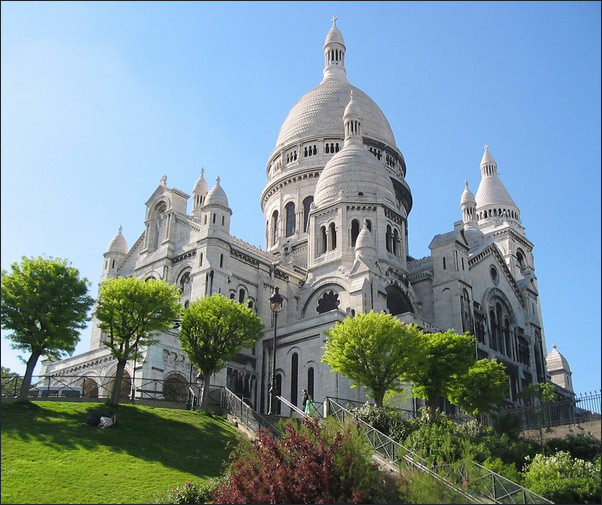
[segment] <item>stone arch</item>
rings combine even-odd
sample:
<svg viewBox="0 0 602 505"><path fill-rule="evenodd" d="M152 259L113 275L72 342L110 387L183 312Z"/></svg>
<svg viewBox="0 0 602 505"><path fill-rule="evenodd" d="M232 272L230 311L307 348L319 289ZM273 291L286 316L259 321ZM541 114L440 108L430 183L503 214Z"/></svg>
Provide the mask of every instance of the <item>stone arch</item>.
<svg viewBox="0 0 602 505"><path fill-rule="evenodd" d="M119 401L127 401L130 397L132 389L132 381L129 372L125 369L124 369L122 377L119 397ZM113 386L115 382L116 370L114 370L110 377L109 377L105 387L105 390L107 397L111 397L113 389Z"/></svg>
<svg viewBox="0 0 602 505"><path fill-rule="evenodd" d="M304 318L308 315L316 315L320 313L328 312L330 310L339 309L342 299L342 294L347 292L344 287L335 281L327 279L321 284L315 288L309 295L303 306L302 315L301 317ZM338 300L338 304L335 303L336 306L328 310L324 310L324 312L318 312L317 308L318 306L318 302L324 295L331 292L337 295L335 302ZM327 302L321 307L325 308L329 306ZM329 296L332 301L332 295L329 295Z"/></svg>
<svg viewBox="0 0 602 505"><path fill-rule="evenodd" d="M414 309L410 298L398 285L391 284L385 288L387 299L386 297L387 308L392 315L397 315L409 312L414 313Z"/></svg>
<svg viewBox="0 0 602 505"><path fill-rule="evenodd" d="M85 376L82 381L81 385L83 392L83 396L89 398L99 398L99 386L97 381L93 377Z"/></svg>
<svg viewBox="0 0 602 505"><path fill-rule="evenodd" d="M173 372L166 376L163 382L163 393L165 400L179 402L185 402L188 398L188 381L183 375L177 372Z"/></svg>

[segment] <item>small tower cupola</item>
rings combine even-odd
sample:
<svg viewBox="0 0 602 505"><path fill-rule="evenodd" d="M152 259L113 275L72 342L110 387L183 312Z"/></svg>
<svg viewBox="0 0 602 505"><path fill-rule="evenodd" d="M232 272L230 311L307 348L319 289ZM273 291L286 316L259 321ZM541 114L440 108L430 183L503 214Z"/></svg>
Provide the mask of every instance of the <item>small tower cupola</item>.
<svg viewBox="0 0 602 505"><path fill-rule="evenodd" d="M325 66L323 72L324 77L323 81L330 79L335 79L343 81L347 81L344 63L346 49L343 37L336 25L337 18L335 15L332 20L333 25L327 35L324 45Z"/></svg>
<svg viewBox="0 0 602 505"><path fill-rule="evenodd" d="M104 255L105 261L101 281L111 277L115 277L117 274L117 270L121 265L122 260L124 259L128 252L128 247L125 239L122 233L122 228L120 225L118 232L110 242Z"/></svg>
<svg viewBox="0 0 602 505"><path fill-rule="evenodd" d="M481 176L481 181L475 196L476 206L476 213L479 224L483 223L485 220L494 221L504 219L520 224L520 213L518 208L498 176L498 167L497 163L489 151L488 145L484 145L485 150L480 164Z"/></svg>
<svg viewBox="0 0 602 505"><path fill-rule="evenodd" d="M371 232L368 228L366 220L364 220L362 228L357 238L355 248L355 256L356 260L360 258L367 260L374 260L376 257L376 251L377 253L375 242L373 236Z"/></svg>
<svg viewBox="0 0 602 505"><path fill-rule="evenodd" d="M229 208L228 199L225 192L221 186L219 177L216 178L216 183L206 195L202 209L202 225L208 225L229 234L230 218L233 211Z"/></svg>
<svg viewBox="0 0 602 505"><path fill-rule="evenodd" d="M205 200L208 193L208 185L204 177L204 168L202 168L200 177L196 182L193 191L193 204L192 215L195 217L200 217L201 211L201 207L205 204Z"/></svg>
<svg viewBox="0 0 602 505"><path fill-rule="evenodd" d="M469 181L465 180L465 188L462 194L460 203L462 214L463 222L467 227L471 227L476 224L476 201L473 193L470 191L468 182Z"/></svg>
<svg viewBox="0 0 602 505"><path fill-rule="evenodd" d="M345 109L343 118L345 135L345 146L354 144L357 145L363 145L361 130L362 117L360 109L354 99L353 90L350 90L350 100Z"/></svg>

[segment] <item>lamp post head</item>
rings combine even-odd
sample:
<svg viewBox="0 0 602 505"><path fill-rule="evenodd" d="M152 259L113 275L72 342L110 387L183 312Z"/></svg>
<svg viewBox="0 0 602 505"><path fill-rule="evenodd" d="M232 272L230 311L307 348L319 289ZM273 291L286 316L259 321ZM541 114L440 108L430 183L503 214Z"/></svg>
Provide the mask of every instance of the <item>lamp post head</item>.
<svg viewBox="0 0 602 505"><path fill-rule="evenodd" d="M271 310L275 313L279 313L282 308L283 297L279 294L279 289L280 288L276 287L274 288L274 292L272 295L269 299Z"/></svg>

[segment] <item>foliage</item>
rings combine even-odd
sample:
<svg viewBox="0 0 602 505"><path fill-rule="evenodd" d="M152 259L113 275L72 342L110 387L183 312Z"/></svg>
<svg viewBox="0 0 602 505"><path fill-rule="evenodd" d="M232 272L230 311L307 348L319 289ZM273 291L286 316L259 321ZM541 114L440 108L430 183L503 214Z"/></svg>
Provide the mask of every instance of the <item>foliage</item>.
<svg viewBox="0 0 602 505"><path fill-rule="evenodd" d="M403 323L391 314L370 312L346 318L326 332L327 339L322 361L327 363L333 372L340 373L351 380L353 387L365 386L378 406L382 406L384 396L387 391L401 391L400 377L407 369L411 362L416 362L420 331L416 325Z"/></svg>
<svg viewBox="0 0 602 505"><path fill-rule="evenodd" d="M512 438L517 438L522 430L522 417L514 413L499 410L490 414L492 425L496 432L500 434L506 434Z"/></svg>
<svg viewBox="0 0 602 505"><path fill-rule="evenodd" d="M227 484L217 489L214 495L215 503L370 503L384 499L379 493L379 474L371 460L371 450L367 442L353 424L347 424L340 428L331 422L321 424L317 419L302 419L302 426L299 430L291 423L284 424L281 438L273 439L266 431L261 431L253 444L241 445L233 455L234 460L229 471Z"/></svg>
<svg viewBox="0 0 602 505"><path fill-rule="evenodd" d="M411 433L413 424L409 421L404 419L402 412L388 407L380 407L366 402L362 407L351 409L352 414L373 427L382 433L399 442L405 438Z"/></svg>
<svg viewBox="0 0 602 505"><path fill-rule="evenodd" d="M504 463L501 458L497 457L495 458L489 457L482 462L483 466L496 473L520 485L522 484L523 480L523 476L517 468L514 463Z"/></svg>
<svg viewBox="0 0 602 505"><path fill-rule="evenodd" d="M420 359L403 373L403 378L413 383L413 393L416 397L425 399L429 407L429 418L433 422L436 408L436 399L441 396L449 397L457 378L465 375L475 361L474 354L474 337L468 333L459 334L451 330L438 333L426 333L420 332L419 345L421 350Z"/></svg>
<svg viewBox="0 0 602 505"><path fill-rule="evenodd" d="M552 402L556 399L555 386L551 383L532 383L527 386L518 394L518 398L527 400L527 403L532 404L533 400L537 400L541 403L548 403Z"/></svg>
<svg viewBox="0 0 602 505"><path fill-rule="evenodd" d="M471 366L465 374L459 375L450 387L449 400L471 415L488 414L501 402L508 396L508 378L505 365L494 359L485 358L477 361Z"/></svg>
<svg viewBox="0 0 602 505"><path fill-rule="evenodd" d="M56 359L72 354L79 339L79 330L84 329L89 318L88 313L94 301L88 294L89 284L87 278L81 278L78 270L70 266L66 259L39 256L35 258L22 257L21 263L12 263L10 273L1 269L1 291L0 310L1 328L13 331L5 337L12 341L11 348L30 353L19 397L23 401L27 401L33 372L38 360L41 356Z"/></svg>
<svg viewBox="0 0 602 505"><path fill-rule="evenodd" d="M440 481L417 469L412 468L403 472L401 476L401 487L400 485L401 500L393 503L423 504L466 504L466 498L453 490Z"/></svg>
<svg viewBox="0 0 602 505"><path fill-rule="evenodd" d="M430 422L422 425L414 431L404 440L403 445L428 461L432 464L441 464L450 463L461 460L467 455L466 452L468 448L466 442L454 433L454 426L452 421L448 420L443 422Z"/></svg>
<svg viewBox="0 0 602 505"><path fill-rule="evenodd" d="M585 432L586 433L570 434L562 438L553 438L546 441L544 447L545 454L553 454L560 451L570 452L571 457L593 462L601 456L601 445L599 440L589 433Z"/></svg>
<svg viewBox="0 0 602 505"><path fill-rule="evenodd" d="M203 504L212 503L212 497L213 493L223 482L224 478L211 478L203 482L192 482L188 481L181 485L170 488L167 492L157 493L153 496L153 503L162 504Z"/></svg>
<svg viewBox="0 0 602 505"><path fill-rule="evenodd" d="M118 277L105 280L100 286L95 316L100 322L99 326L106 336L103 342L110 350L112 355L118 360L113 389L109 403L116 406L119 402L122 376L127 361L138 357L139 347L152 345L156 342L151 333L165 330L173 326L173 321L180 315L179 289L162 280L152 279L145 280L135 277Z"/></svg>
<svg viewBox="0 0 602 505"><path fill-rule="evenodd" d="M600 466L600 458L594 463L571 457L568 452L561 451L549 457L538 453L532 460L528 459L524 471L525 483L526 487L556 503L600 503L601 495Z"/></svg>
<svg viewBox="0 0 602 505"><path fill-rule="evenodd" d="M8 368L1 366L1 394L2 398L12 398L17 397L17 392L21 390L23 378L17 373L12 371Z"/></svg>
<svg viewBox="0 0 602 505"><path fill-rule="evenodd" d="M15 402L3 403L0 412L0 424L2 432L2 470L1 503L31 503L118 504L151 503L152 495L187 481L202 483L210 478L219 476L230 451L226 446L239 440L237 430L222 417L193 411L123 404L111 408L118 418L117 425L106 430L81 425L88 419L90 413L106 409L102 404L87 402L33 400L25 403Z"/></svg>
<svg viewBox="0 0 602 505"><path fill-rule="evenodd" d="M229 360L243 347L252 347L263 334L264 326L260 318L250 309L243 304L227 298L218 293L194 301L184 311L179 336L182 348L204 377L205 385L200 407L205 408L210 377L224 367Z"/></svg>

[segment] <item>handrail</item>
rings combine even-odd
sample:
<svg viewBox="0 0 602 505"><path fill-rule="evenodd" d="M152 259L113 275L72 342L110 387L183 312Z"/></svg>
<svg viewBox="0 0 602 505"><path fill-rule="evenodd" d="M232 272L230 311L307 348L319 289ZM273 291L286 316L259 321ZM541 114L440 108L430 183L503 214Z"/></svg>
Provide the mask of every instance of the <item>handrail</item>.
<svg viewBox="0 0 602 505"><path fill-rule="evenodd" d="M275 394L275 398L285 404L288 408L297 413L302 417L306 417L308 415L307 414L289 401L285 398Z"/></svg>
<svg viewBox="0 0 602 505"><path fill-rule="evenodd" d="M411 465L438 479L452 489L473 502L481 503L493 501L495 503L521 503L544 504L553 503L545 498L494 472L473 461L468 460L446 465L431 465L425 460L400 444L357 417L335 401L327 397L327 411L344 420L345 416L352 417L362 427L374 450L399 467L402 460L407 466ZM462 486L465 490L458 488Z"/></svg>
<svg viewBox="0 0 602 505"><path fill-rule="evenodd" d="M261 428L267 429L275 436L280 436L281 432L273 424L268 421L260 414L256 412L240 398L227 388L223 388L221 406L230 414L237 419L246 427L254 433L258 433Z"/></svg>

